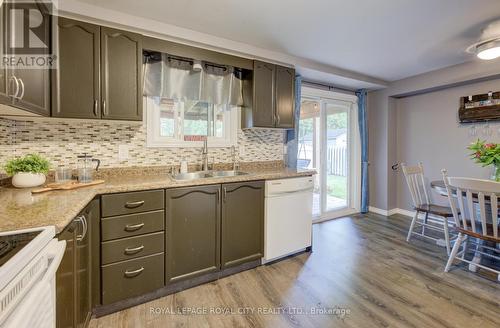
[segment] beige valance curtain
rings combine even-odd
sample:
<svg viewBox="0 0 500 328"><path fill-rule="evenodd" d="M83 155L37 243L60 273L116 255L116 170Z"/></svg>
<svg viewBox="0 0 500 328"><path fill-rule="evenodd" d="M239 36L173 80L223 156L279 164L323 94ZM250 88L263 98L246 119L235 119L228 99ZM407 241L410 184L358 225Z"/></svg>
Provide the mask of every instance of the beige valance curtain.
<svg viewBox="0 0 500 328"><path fill-rule="evenodd" d="M246 106L245 99L248 99L251 94L251 71L246 70L225 65L220 65L202 61L198 62L192 59L172 56L164 53L154 53L147 56L145 60L144 91L145 96L157 97L177 100L182 101L200 101L214 104L218 104L238 106Z"/></svg>

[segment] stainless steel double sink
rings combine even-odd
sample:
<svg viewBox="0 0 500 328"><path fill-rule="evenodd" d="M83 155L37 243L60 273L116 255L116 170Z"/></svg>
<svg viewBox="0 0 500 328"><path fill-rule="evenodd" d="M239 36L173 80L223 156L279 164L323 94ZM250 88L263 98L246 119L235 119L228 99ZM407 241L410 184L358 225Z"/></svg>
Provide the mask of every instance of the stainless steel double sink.
<svg viewBox="0 0 500 328"><path fill-rule="evenodd" d="M179 181L190 180L210 178L225 177L230 177L234 176L247 175L248 173L240 171L230 170L226 170L228 171L201 171L186 173L181 173L174 175L172 175L172 178Z"/></svg>

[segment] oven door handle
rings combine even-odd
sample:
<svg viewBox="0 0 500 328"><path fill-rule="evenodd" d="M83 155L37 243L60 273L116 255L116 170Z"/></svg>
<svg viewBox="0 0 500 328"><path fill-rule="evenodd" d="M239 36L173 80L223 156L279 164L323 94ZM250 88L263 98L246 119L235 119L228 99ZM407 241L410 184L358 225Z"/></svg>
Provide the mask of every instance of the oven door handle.
<svg viewBox="0 0 500 328"><path fill-rule="evenodd" d="M64 255L66 247L66 241L62 240L63 241L58 241L54 238L49 244L48 249L48 253L49 265L42 279L44 281L49 281L54 278L60 264Z"/></svg>

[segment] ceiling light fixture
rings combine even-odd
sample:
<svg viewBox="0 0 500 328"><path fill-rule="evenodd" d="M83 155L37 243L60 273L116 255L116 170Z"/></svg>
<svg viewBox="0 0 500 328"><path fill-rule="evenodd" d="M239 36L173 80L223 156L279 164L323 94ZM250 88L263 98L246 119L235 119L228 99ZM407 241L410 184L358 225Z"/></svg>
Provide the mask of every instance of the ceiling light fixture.
<svg viewBox="0 0 500 328"><path fill-rule="evenodd" d="M467 48L466 50L468 53L475 54L479 58L483 60L491 60L500 57L500 20L498 20L489 24L482 32L480 40Z"/></svg>
<svg viewBox="0 0 500 328"><path fill-rule="evenodd" d="M496 39L498 40L494 40L486 42L485 42L476 46L476 54L478 58L485 60L491 60L500 57L500 39Z"/></svg>

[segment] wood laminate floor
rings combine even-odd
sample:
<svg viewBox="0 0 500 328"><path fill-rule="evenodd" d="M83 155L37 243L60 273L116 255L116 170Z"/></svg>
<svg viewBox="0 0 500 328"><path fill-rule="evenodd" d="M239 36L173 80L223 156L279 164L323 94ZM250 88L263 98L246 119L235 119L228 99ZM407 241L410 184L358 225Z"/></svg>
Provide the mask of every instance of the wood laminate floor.
<svg viewBox="0 0 500 328"><path fill-rule="evenodd" d="M302 254L271 265L266 265L172 295L91 321L91 327L314 327L469 327L500 327L500 284L456 267L448 273L443 272L446 257L444 249L416 238L409 244L404 241L410 220L400 216L387 217L371 214L343 218L314 225L314 253ZM312 309L336 312L337 314L311 313ZM199 313L186 313L193 310ZM182 315L181 310L188 311Z"/></svg>

